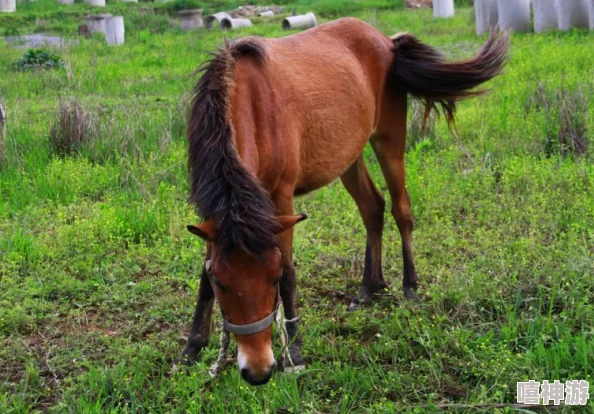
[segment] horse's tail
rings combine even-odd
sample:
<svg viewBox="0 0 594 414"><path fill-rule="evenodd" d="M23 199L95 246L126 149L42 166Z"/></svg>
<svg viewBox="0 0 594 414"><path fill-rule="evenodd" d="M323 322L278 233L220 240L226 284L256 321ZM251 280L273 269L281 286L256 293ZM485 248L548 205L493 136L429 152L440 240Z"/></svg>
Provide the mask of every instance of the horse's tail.
<svg viewBox="0 0 594 414"><path fill-rule="evenodd" d="M190 190L190 201L196 205L198 213L206 219L214 221L217 227L217 235L215 241L223 252L235 247L255 255L274 245L274 234L278 226L275 214L275 208L268 195L261 187L255 178L243 165L236 148L234 129L230 121L231 115L230 101L233 90L233 75L237 62L240 58L250 56L262 65L265 59L265 52L258 40L248 38L234 43L229 43L198 69L202 75L195 88L189 116L187 132L189 146L188 151L188 159Z"/></svg>
<svg viewBox="0 0 594 414"><path fill-rule="evenodd" d="M457 101L485 93L486 90L475 91L474 88L493 78L501 72L507 61L508 37L507 32L499 37L495 29L486 43L478 54L470 59L457 62L447 62L443 56L438 51L427 45L422 43L415 37L407 33L395 35L392 39L395 58L390 69L387 80L388 91L405 91L422 101L425 105L425 122L432 109L436 109L440 106L449 125L453 123Z"/></svg>

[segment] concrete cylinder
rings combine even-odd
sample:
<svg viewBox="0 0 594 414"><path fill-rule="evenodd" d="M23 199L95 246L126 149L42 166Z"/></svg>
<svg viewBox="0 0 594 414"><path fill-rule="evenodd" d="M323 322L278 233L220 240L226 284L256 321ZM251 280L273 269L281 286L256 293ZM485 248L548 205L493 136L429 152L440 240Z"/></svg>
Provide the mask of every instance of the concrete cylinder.
<svg viewBox="0 0 594 414"><path fill-rule="evenodd" d="M433 14L434 18L446 18L454 16L454 0L433 0Z"/></svg>
<svg viewBox="0 0 594 414"><path fill-rule="evenodd" d="M206 17L204 22L206 26L207 29L212 29L215 27L220 27L221 21L226 18L231 19L230 15L224 12L221 12L210 15Z"/></svg>
<svg viewBox="0 0 594 414"><path fill-rule="evenodd" d="M530 0L498 0L498 16L500 28L506 30L511 29L517 32L529 32L531 29Z"/></svg>
<svg viewBox="0 0 594 414"><path fill-rule="evenodd" d="M476 27L476 31L479 35L486 32L490 32L497 24L498 19L497 4L497 0L475 0L474 3L475 13Z"/></svg>
<svg viewBox="0 0 594 414"><path fill-rule="evenodd" d="M317 20L315 14L310 12L305 15L294 16L290 16L284 19L282 25L283 29L287 30L292 29L306 29L311 28L317 26Z"/></svg>
<svg viewBox="0 0 594 414"><path fill-rule="evenodd" d="M16 10L16 0L0 0L0 12L15 12Z"/></svg>
<svg viewBox="0 0 594 414"><path fill-rule="evenodd" d="M589 26L590 30L594 30L594 0L590 0L589 3Z"/></svg>
<svg viewBox="0 0 594 414"><path fill-rule="evenodd" d="M138 3L138 0L119 0L122 2L127 2Z"/></svg>
<svg viewBox="0 0 594 414"><path fill-rule="evenodd" d="M559 29L565 31L571 28L585 28L589 27L588 0L557 0L558 25Z"/></svg>
<svg viewBox="0 0 594 414"><path fill-rule="evenodd" d="M84 0L85 3L93 6L104 7L106 6L105 0Z"/></svg>
<svg viewBox="0 0 594 414"><path fill-rule="evenodd" d="M123 16L112 16L105 20L106 37L108 45L121 45L125 43L125 33L124 20Z"/></svg>
<svg viewBox="0 0 594 414"><path fill-rule="evenodd" d="M269 10L270 11L267 11L259 13L259 16L262 17L270 17L274 16L274 12Z"/></svg>
<svg viewBox="0 0 594 414"><path fill-rule="evenodd" d="M557 0L534 0L534 24L535 32L539 33L544 31L557 29L558 23Z"/></svg>
<svg viewBox="0 0 594 414"><path fill-rule="evenodd" d="M202 17L203 9L194 9L192 10L183 10L178 12L182 20L182 30L187 31L198 29L203 27L203 21Z"/></svg>
<svg viewBox="0 0 594 414"><path fill-rule="evenodd" d="M220 28L224 30L234 30L245 27L251 27L252 23L250 19L240 18L241 19L225 18L221 20L220 24Z"/></svg>
<svg viewBox="0 0 594 414"><path fill-rule="evenodd" d="M74 0L59 0L61 4L67 5L71 5L75 3Z"/></svg>
<svg viewBox="0 0 594 414"><path fill-rule="evenodd" d="M106 19L112 16L111 14L101 14L97 15L89 15L86 17L87 23L90 33L97 33L97 32L105 34L106 32Z"/></svg>

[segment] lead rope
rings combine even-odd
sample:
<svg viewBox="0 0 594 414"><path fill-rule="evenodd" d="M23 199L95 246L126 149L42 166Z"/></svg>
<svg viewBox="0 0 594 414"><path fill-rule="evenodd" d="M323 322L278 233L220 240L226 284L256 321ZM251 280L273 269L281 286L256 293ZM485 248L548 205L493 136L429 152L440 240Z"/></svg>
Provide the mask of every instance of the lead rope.
<svg viewBox="0 0 594 414"><path fill-rule="evenodd" d="M289 338L288 333L286 329L286 323L296 322L300 318L296 317L288 320L284 318L284 312L277 308L276 323L277 321L277 330L279 334L282 346L280 356L281 354L281 362L283 366L285 366L284 362L287 361L290 363L292 371L295 371L295 366L290 354L289 345ZM278 303L280 304L282 300L279 291ZM280 305L279 308L283 308Z"/></svg>
<svg viewBox="0 0 594 414"><path fill-rule="evenodd" d="M230 336L229 332L225 328L223 320L221 323L220 347L217 359L214 363L209 370L209 374L211 378L218 376L224 369L228 364L228 360L227 356L230 343Z"/></svg>

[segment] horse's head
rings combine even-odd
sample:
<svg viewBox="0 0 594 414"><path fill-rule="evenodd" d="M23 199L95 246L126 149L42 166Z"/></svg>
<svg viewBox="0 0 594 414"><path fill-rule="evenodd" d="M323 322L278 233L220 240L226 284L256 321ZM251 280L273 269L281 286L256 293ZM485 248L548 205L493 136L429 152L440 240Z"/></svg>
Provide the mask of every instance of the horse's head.
<svg viewBox="0 0 594 414"><path fill-rule="evenodd" d="M271 327L278 303L279 287L283 273L281 250L277 247L272 247L256 257L237 248L223 254L217 247L216 238L216 225L212 222L206 222L196 226L188 226L188 230L209 242L209 257L206 264L206 270L223 314L226 329L235 335L238 348L237 359L242 378L252 385L260 385L268 382L276 365L272 348ZM279 217L279 233L289 229L298 222L304 219L305 215Z"/></svg>

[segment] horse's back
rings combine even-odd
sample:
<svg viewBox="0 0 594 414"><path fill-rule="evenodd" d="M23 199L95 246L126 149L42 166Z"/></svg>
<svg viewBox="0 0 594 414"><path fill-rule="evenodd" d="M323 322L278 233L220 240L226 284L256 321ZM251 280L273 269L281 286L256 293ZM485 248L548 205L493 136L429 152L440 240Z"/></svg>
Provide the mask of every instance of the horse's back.
<svg viewBox="0 0 594 414"><path fill-rule="evenodd" d="M271 155L272 162L283 163L295 178L296 192L307 192L327 184L343 173L361 153L378 120L380 103L386 74L393 58L391 52L391 41L374 27L355 19L342 19L301 33L278 39L261 39L265 53L265 63L257 68L255 63L247 61L244 66L238 63L236 78L241 80L246 93L242 107L251 112L260 112L259 120L247 132L253 134L258 130L258 139L271 141L263 150Z"/></svg>

